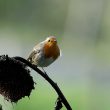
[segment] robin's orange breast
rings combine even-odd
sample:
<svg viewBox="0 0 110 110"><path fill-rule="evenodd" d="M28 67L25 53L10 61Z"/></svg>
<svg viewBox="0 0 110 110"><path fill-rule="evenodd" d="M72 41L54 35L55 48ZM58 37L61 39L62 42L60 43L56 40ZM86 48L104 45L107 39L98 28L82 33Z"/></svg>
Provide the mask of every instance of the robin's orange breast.
<svg viewBox="0 0 110 110"><path fill-rule="evenodd" d="M44 47L44 54L46 58L48 58L52 57L53 59L57 59L60 54L60 52L59 48L57 44L53 45L49 46L51 45L45 44Z"/></svg>

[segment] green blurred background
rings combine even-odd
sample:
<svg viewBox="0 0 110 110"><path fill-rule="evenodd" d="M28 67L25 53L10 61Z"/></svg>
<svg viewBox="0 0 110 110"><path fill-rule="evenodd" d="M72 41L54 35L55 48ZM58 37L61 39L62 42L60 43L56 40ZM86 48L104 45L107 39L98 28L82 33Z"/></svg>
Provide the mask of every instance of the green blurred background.
<svg viewBox="0 0 110 110"><path fill-rule="evenodd" d="M51 78L56 81L63 92L65 96L74 110L110 110L110 0L0 0L0 54L7 54L10 56L19 56L27 58L30 52L34 45L44 40L48 36L53 35L57 37L59 45L62 51L62 56L54 63L45 69ZM0 102L3 106L4 110L53 110L54 104L57 97L56 93L54 91L50 85L42 78L33 71L31 73L37 85L35 85L36 89L31 92L30 100L26 97L21 100L16 104L14 104L14 107L1 96L0 97L1 98ZM62 110L66 110L63 106Z"/></svg>

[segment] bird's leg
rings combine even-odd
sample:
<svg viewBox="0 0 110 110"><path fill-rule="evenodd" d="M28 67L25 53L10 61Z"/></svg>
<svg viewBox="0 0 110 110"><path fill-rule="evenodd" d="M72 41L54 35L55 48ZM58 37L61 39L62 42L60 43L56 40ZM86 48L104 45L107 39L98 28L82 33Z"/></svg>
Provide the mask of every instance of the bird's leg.
<svg viewBox="0 0 110 110"><path fill-rule="evenodd" d="M46 75L46 72L42 66L43 73L44 72Z"/></svg>
<svg viewBox="0 0 110 110"><path fill-rule="evenodd" d="M48 76L46 72L42 66L42 69L44 73L44 74Z"/></svg>

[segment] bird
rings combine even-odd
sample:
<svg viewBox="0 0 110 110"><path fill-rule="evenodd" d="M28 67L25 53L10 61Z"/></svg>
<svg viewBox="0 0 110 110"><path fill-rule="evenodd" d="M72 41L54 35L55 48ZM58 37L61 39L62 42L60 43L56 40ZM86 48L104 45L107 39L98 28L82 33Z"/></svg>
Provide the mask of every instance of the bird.
<svg viewBox="0 0 110 110"><path fill-rule="evenodd" d="M43 41L38 44L34 47L27 60L32 64L38 66L36 67L40 67L44 70L43 68L48 66L54 62L61 54L60 48L59 48L56 37L54 36L50 36L48 37Z"/></svg>

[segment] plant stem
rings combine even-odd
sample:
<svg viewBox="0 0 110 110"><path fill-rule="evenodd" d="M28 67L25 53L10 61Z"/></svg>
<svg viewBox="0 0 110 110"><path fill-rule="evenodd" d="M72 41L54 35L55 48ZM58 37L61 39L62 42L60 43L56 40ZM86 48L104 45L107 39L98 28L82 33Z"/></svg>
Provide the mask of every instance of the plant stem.
<svg viewBox="0 0 110 110"><path fill-rule="evenodd" d="M54 82L48 75L44 73L39 69L38 69L36 65L33 65L25 59L21 57L12 57L15 58L15 59L20 61L27 65L34 70L39 74L47 81L49 81L47 82L51 84L51 85L57 93L60 98L62 102L65 106L67 109L68 110L72 110L72 109L65 97L60 89L57 84L57 83Z"/></svg>

